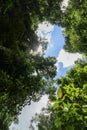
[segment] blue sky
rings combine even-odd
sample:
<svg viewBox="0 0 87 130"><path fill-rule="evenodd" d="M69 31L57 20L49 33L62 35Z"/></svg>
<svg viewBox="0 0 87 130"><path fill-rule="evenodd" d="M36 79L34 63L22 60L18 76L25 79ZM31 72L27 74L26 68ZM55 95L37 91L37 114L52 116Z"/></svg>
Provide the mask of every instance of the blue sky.
<svg viewBox="0 0 87 130"><path fill-rule="evenodd" d="M63 47L65 43L65 40L61 30L61 27L59 27L56 25L55 24L53 31L51 33L51 38L49 43L48 48L46 51L45 55L48 56L53 56L57 58L57 57L59 53ZM65 75L66 74L66 70L67 72L71 67L71 66L67 68L63 68L63 64L61 61L58 66L60 67L58 67L59 69L59 73L58 71L56 77L60 77Z"/></svg>
<svg viewBox="0 0 87 130"><path fill-rule="evenodd" d="M81 57L83 56L78 53L74 54L66 52L65 51L63 48L64 44L65 44L65 40L62 32L62 28L57 26L58 25L54 25L54 27L50 33L51 37L49 42L48 47L46 51L45 56L54 56L57 60L57 61L56 65L58 69L56 77L58 77L65 76L66 72L73 66L75 61L79 58L83 58Z"/></svg>
<svg viewBox="0 0 87 130"><path fill-rule="evenodd" d="M48 56L53 56L57 57L58 55L58 54L63 47L65 42L64 43L64 38L61 31L61 27L59 27L56 25L55 24L53 31L51 33L51 38L49 43L48 48L46 51L45 55ZM49 47L50 45L51 43L51 47Z"/></svg>
<svg viewBox="0 0 87 130"><path fill-rule="evenodd" d="M69 53L64 51L63 47L65 43L65 42L61 29L62 31L61 27L56 26L56 25L54 26L48 23L49 22L45 22L41 24L38 27L38 29L36 33L39 34L37 35L43 38L45 37L47 42L49 42L48 47L45 53L46 58L48 56L55 56L57 60L56 66L57 68L57 73L56 77L60 77L65 75L67 70L69 70L74 64L74 60L75 62L78 58L82 58L82 55L78 54L79 53L73 54ZM19 124L17 125L12 124L11 128L9 129L12 130L29 130L29 123L32 116L37 112L39 113L42 107L46 106L48 100L47 95L44 95L41 100L37 103L31 102L33 103L29 106L27 106L24 108L23 109L20 116L19 117ZM35 54L40 53L42 54L42 48L41 46L37 49L37 53L36 51Z"/></svg>

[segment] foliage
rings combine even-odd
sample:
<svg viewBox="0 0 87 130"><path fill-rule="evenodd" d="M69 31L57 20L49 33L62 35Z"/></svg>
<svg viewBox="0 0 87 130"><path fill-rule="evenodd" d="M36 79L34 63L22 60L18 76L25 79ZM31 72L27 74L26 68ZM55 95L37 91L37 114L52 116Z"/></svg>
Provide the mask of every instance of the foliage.
<svg viewBox="0 0 87 130"><path fill-rule="evenodd" d="M43 58L45 57L40 55L34 55L36 54L30 52L33 50L33 52L37 50L40 44L41 45L43 49L43 54L47 46L47 44L41 39L39 39L36 33L37 28L39 23L43 22L45 20L46 22L48 15L49 17L48 21L51 21L55 18L50 18L51 15L49 11L51 3L53 8L55 3L53 1L52 3L48 0L43 1L41 0L35 0L37 1L29 0L12 0L14 1L9 0L7 1L1 0L0 3L0 111L3 112L4 110L5 115L8 114L8 116L13 118L19 114L20 114L21 109L27 104L31 104L31 100L36 101L40 98L42 90L45 86L47 81L47 79L53 79L56 73L56 68L54 64L56 63L56 59L52 57ZM55 14L56 9L55 11L51 14ZM2 117L1 116L0 119L2 119L3 115Z"/></svg>
<svg viewBox="0 0 87 130"><path fill-rule="evenodd" d="M65 51L74 52L78 52L82 53L87 54L87 34L86 36L87 32L87 1L85 0L84 1L80 0L77 1L73 0L69 0L69 4L64 14L62 23L61 24L63 28L64 26L64 31L65 39L66 43L64 47L67 50Z"/></svg>
<svg viewBox="0 0 87 130"><path fill-rule="evenodd" d="M86 107L87 101L87 79L86 81L87 73L87 63L80 61L69 71L67 73L66 77L61 78L60 81L61 81L59 85L59 89L61 88L63 91L63 97L61 98L58 97L58 99L55 103L54 106L54 110L55 124L57 128L65 129L73 129L71 130L79 129L83 130L86 129L87 118L87 111Z"/></svg>
<svg viewBox="0 0 87 130"><path fill-rule="evenodd" d="M39 23L44 21L48 21L53 24L57 24L62 26L65 30L64 32L66 44L64 48L68 51L73 52L78 52L83 53L87 56L87 49L86 45L87 37L87 16L86 18L87 12L87 1L85 0L84 1L80 0L76 1L74 0L70 0L68 6L64 12L61 9L61 4L62 0L43 0L45 1L39 0L34 0L36 1L30 0L12 0L14 1L9 0L7 1L1 0L0 3L0 117L1 129L9 129L8 127L11 121L14 120L24 106L31 103L31 100L36 101L39 99L41 94L42 94L46 87L50 85L48 81L53 79L56 74L56 69L55 65L56 61L54 57L48 57L46 58L42 55L36 55L30 52L33 50L33 52L37 50L40 44L43 49L43 55L48 43L43 42L43 40L38 38L36 31ZM61 130L66 129L76 130L80 129L82 130L86 129L87 117L87 112L86 108L87 100L87 89L86 91L87 83L87 63L80 61L67 73L66 77L61 77L63 78L57 80L59 86L58 95L58 100L55 96L55 90L53 86L50 90L48 87L47 93L50 93L49 97L52 101L56 100L53 108L50 110L51 114L47 116L43 114L38 119L39 121L38 128L43 130L47 129L48 130L60 129ZM46 128L43 127L47 121Z"/></svg>
<svg viewBox="0 0 87 130"><path fill-rule="evenodd" d="M38 126L38 130L55 130L53 129L57 130L58 129L54 126L54 122L53 111L52 105L49 103L48 102L47 108L43 108L40 114L38 114L36 113L35 117L32 118L31 123L29 129L31 130L35 130L35 126L34 128L35 124L37 128Z"/></svg>
<svg viewBox="0 0 87 130"><path fill-rule="evenodd" d="M9 130L9 126L11 121L9 115L8 114L2 113L0 111L0 130Z"/></svg>
<svg viewBox="0 0 87 130"><path fill-rule="evenodd" d="M61 78L56 80L56 82L58 85L58 91L57 96L58 96L52 108L48 113L51 113L50 116L46 115L46 112L38 115L36 117L38 124L38 129L43 130L80 130L86 130L87 128L87 63L86 59L84 60L77 60L75 66L68 71L65 77L61 77ZM62 11L59 16L59 21L57 17L55 18L57 18L56 22L64 28L65 43L66 43L64 47L66 51L73 52L77 52L85 54L87 57L87 42L86 44L87 38L87 14L87 0L69 0L69 3L67 7L64 12ZM54 96L53 89L47 92L51 93L52 90L52 94L51 97Z"/></svg>
<svg viewBox="0 0 87 130"><path fill-rule="evenodd" d="M83 130L87 129L87 62L83 61L77 61L75 66L72 69L67 72L66 77L62 77L62 78L56 80L56 84L57 83L59 88L58 91L58 96L54 103L53 107L51 106L48 107L44 110L48 110L43 113L43 111L40 115L39 113L36 117L36 121L38 125L39 122L38 128L39 130L39 126L42 126L40 130L60 130L80 130L78 129ZM62 96L60 98L60 96L62 92ZM42 127L45 126L44 128ZM45 122L47 123L44 123Z"/></svg>

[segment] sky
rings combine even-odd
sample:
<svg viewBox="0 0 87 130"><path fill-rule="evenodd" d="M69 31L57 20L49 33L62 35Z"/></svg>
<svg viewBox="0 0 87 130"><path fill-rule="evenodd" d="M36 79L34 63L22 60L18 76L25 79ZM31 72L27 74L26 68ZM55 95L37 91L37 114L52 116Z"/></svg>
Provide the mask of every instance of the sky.
<svg viewBox="0 0 87 130"><path fill-rule="evenodd" d="M14 125L14 123L12 124L10 129L13 130L29 130L30 121L33 115L34 117L35 113L40 113L41 109L45 106L46 106L46 105L48 101L48 96L46 95L44 95L39 102L36 103L34 102L33 101L29 107L28 105L24 107L20 116L19 117L19 124L18 125Z"/></svg>
<svg viewBox="0 0 87 130"><path fill-rule="evenodd" d="M47 22L44 22L40 24L39 23L38 28L37 32L36 32L39 37L44 38L45 38L47 42L48 40L48 46L46 51L45 52L45 57L50 56L54 56L57 60L56 65L57 69L57 73L56 77L58 77L65 76L66 72L73 66L75 61L79 58L82 58L82 55L78 53L73 54L71 53L66 52L63 48L63 47L65 43L64 37L62 32L62 28L55 25L52 25ZM32 102L30 106L28 106L24 107L22 111L20 116L19 117L19 123L18 125L14 125L14 123L11 125L10 130L29 130L29 123L32 117L36 112L39 113L40 113L41 109L45 106L46 106L47 102L48 102L48 98L47 95L44 95L39 102ZM35 53L38 54L36 53L41 53L42 55L42 48L40 45L39 47Z"/></svg>
<svg viewBox="0 0 87 130"><path fill-rule="evenodd" d="M83 59L82 58L82 55L78 53L71 53L67 52L63 49L64 43L65 45L65 41L62 31L63 29L60 27L56 25L54 25L54 26L50 24L47 22L48 23L44 22L42 23L38 26L38 31L36 32L40 32L38 34L38 36L41 36L41 38L47 38L46 41L48 41L48 45L47 49L45 53L45 57L49 56L53 56L55 57L57 61L56 65L57 69L57 77L60 77L65 75L67 70L68 70L73 66L75 61L79 58ZM39 53L42 52L40 47Z"/></svg>

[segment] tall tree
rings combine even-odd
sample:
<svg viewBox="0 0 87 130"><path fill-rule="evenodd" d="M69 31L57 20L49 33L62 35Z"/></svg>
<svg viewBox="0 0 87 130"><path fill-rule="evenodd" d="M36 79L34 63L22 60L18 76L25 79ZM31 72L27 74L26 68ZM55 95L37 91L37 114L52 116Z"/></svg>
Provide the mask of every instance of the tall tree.
<svg viewBox="0 0 87 130"><path fill-rule="evenodd" d="M22 108L24 106L28 103L30 104L32 100L36 100L40 92L45 85L46 84L46 80L45 79L53 78L54 77L56 73L55 62L56 62L55 58L50 57L46 58L43 57L43 56L31 54L31 50L35 51L37 47L41 44L44 49L46 47L42 41L40 41L36 33L36 31L38 24L44 20L46 20L49 15L49 18L52 14L48 15L46 15L50 13L49 8L50 10L50 5L54 6L54 5L53 1L52 3L48 0L43 1L41 0L32 1L27 0L23 1L24 0L12 0L14 1L9 0L7 1L1 0L0 3L0 111L3 111L12 116L18 115Z"/></svg>
<svg viewBox="0 0 87 130"><path fill-rule="evenodd" d="M66 43L64 47L67 51L72 52L78 52L82 53L87 54L87 42L86 44L87 38L87 27L86 29L87 25L87 2L86 0L82 1L83 0L78 0L78 2L74 0L69 0L69 3L64 13L62 22L61 26L65 28L64 31L65 29L65 39Z"/></svg>
<svg viewBox="0 0 87 130"><path fill-rule="evenodd" d="M86 130L87 128L87 79L86 81L87 75L87 62L81 61L77 61L76 65L72 69L67 72L66 77L62 77L62 78L56 80L56 84L57 83L59 88L58 89L58 93L57 98L54 102L53 108L52 106L49 106L49 110L48 107L45 112L38 115L36 115L35 121L37 121L38 127L38 129L47 130L52 130L56 129L63 130L82 130ZM44 125L45 123L46 121L46 125Z"/></svg>
<svg viewBox="0 0 87 130"><path fill-rule="evenodd" d="M58 99L54 105L54 110L55 124L57 128L60 127L61 129L70 129L74 130L77 129L85 130L87 127L86 125L87 121L87 111L86 107L87 101L87 83L86 79L87 75L87 63L80 61L81 62L77 62L77 64L68 72L67 73L66 77L64 77L58 80L57 83L59 84L59 88L61 88L62 94L62 96L60 97L58 97Z"/></svg>

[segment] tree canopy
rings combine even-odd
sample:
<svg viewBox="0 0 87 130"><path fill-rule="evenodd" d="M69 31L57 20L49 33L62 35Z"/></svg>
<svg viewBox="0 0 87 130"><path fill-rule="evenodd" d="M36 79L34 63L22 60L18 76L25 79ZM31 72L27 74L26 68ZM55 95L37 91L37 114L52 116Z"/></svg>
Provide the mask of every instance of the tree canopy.
<svg viewBox="0 0 87 130"><path fill-rule="evenodd" d="M26 104L30 104L32 100L37 101L45 89L45 88L51 84L48 81L52 80L56 76L56 66L55 68L56 59L53 57L44 57L44 52L47 46L47 43L38 37L36 33L37 28L39 23L46 21L50 22L52 24L56 24L64 28L64 34L66 43L64 47L66 51L73 52L79 52L87 55L87 35L86 37L87 31L87 16L86 18L87 12L87 1L78 0L78 1L73 0L69 0L69 3L64 12L61 8L61 4L63 0L43 0L45 1L39 0L12 0L14 1L8 0L6 1L2 0L0 2L0 124L1 122L0 129L2 130L9 129L8 127L11 121L15 120L22 109ZM87 64L86 60L84 61L77 61L76 65L68 72L66 76L61 78L62 79L57 79L57 83L59 88L58 93L58 99L55 95L55 89L53 86L47 89L46 93L49 93L49 97L52 101L56 101L53 107L50 111L51 113L50 117L48 114L47 118L42 114L39 119L39 123L38 128L43 130L47 129L48 130L60 129L61 130L66 129L79 130L77 129L85 130L87 127L86 122L87 124L87 109L86 111L87 103L87 89L86 91L87 85ZM43 50L43 55L31 53L31 51L35 52L40 45L42 46ZM47 123L46 128L42 127L46 121Z"/></svg>
<svg viewBox="0 0 87 130"><path fill-rule="evenodd" d="M63 25L65 32L64 30L65 37L65 41L66 43L64 49L65 47L66 51L73 52L77 52L87 54L87 34L86 36L87 32L87 1L85 0L84 1L80 0L77 1L73 0L69 0L69 2L68 7L67 7L65 12L64 15L62 23L62 27Z"/></svg>
<svg viewBox="0 0 87 130"><path fill-rule="evenodd" d="M56 98L54 102L53 100L54 105L52 106L48 106L45 111L40 114L36 115L36 116L33 121L36 119L37 123L38 129L43 130L63 130L83 130L87 129L87 79L86 81L87 75L87 62L82 61L78 61L74 67L70 70L67 72L66 76L56 80L56 84L57 83L59 87L58 91L57 100ZM46 125L44 125L45 123L46 121ZM62 97L61 95L62 92Z"/></svg>
<svg viewBox="0 0 87 130"><path fill-rule="evenodd" d="M87 122L87 108L86 110L87 104L87 83L86 79L87 75L87 63L86 63L82 61L78 63L69 71L68 70L66 77L64 77L60 79L57 80L58 85L59 83L59 88L61 88L63 95L61 98L59 96L58 99L54 105L54 110L55 124L57 128L60 127L61 127L61 130L64 129L74 129L72 130L78 129L76 130L80 129L82 130L87 128L86 124ZM58 124L59 122L59 126Z"/></svg>
<svg viewBox="0 0 87 130"><path fill-rule="evenodd" d="M36 116L38 127L38 129L42 130L67 130L85 130L87 129L87 41L87 16L87 1L85 0L81 1L83 0L74 1L76 0L69 0L69 1L68 5L64 11L62 11L61 16L59 20L60 24L63 28L64 31L63 32L65 38L65 42L64 49L69 52L73 52L71 53L77 52L81 53L85 56L86 56L83 60L77 60L74 67L71 68L66 74L66 76L56 79L56 83L58 86L58 92L57 92L55 100L51 100L54 104L52 108L48 112L48 116L46 112L44 113L42 112L41 114L37 115ZM45 126L44 128L44 122L47 122ZM55 96L53 92L52 94L54 96ZM51 93L49 90L49 94ZM40 128L40 126L42 126L41 129Z"/></svg>
<svg viewBox="0 0 87 130"><path fill-rule="evenodd" d="M53 79L56 74L56 66L55 68L56 59L53 57L46 57L46 58L42 55L31 53L31 50L36 51L40 44L42 46L43 50L43 55L46 48L47 44L41 39L39 39L36 33L37 28L39 23L46 21L48 16L49 16L49 20L48 21L52 21L51 19L54 19L54 16L50 19L51 13L52 12L48 11L50 9L50 5L54 6L54 2L50 3L52 2L48 0L43 1L41 0L32 1L34 0L24 0L26 1L20 0L12 0L14 1L9 0L7 1L1 0L0 3L0 113L1 111L0 116L3 112L6 116L6 113L9 117L12 117L12 120L19 114L22 109L22 107L26 105L31 103L31 100L36 101L38 100L41 95L40 94L40 93L45 86L46 84L46 79ZM4 127L0 126L1 127L0 129L4 129ZM55 14L54 11L53 14ZM57 2L56 0L54 1ZM7 125L8 127L8 122Z"/></svg>

